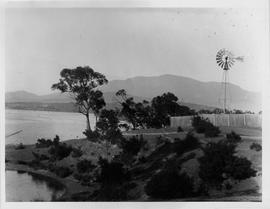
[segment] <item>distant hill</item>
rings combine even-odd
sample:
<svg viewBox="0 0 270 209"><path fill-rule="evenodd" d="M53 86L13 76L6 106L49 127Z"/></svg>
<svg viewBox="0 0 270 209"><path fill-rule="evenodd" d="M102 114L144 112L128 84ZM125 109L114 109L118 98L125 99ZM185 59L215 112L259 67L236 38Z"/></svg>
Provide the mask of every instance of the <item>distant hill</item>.
<svg viewBox="0 0 270 209"><path fill-rule="evenodd" d="M222 106L221 105L221 84L218 82L203 82L193 79L185 77L172 75L161 75L163 76L143 77L136 77L124 80L113 80L107 85L101 88L104 92L111 91L115 91L119 89L125 89L129 94L148 98L152 98L165 92L172 92L178 97L180 101L187 103L218 107ZM261 110L261 93L251 92L243 89L236 85L232 84L228 84L229 88L230 100L230 106L233 108L256 111Z"/></svg>
<svg viewBox="0 0 270 209"><path fill-rule="evenodd" d="M221 85L217 82L202 82L186 77L171 75L161 75L163 76L145 77L136 77L124 80L116 80L110 81L107 85L100 88L104 93L105 102L112 107L117 106L115 96L115 92L121 89L125 89L129 95L133 96L136 101L148 100L149 101L154 97L166 92L171 92L175 94L183 104L195 110L202 109L212 109L215 107L220 107L221 103L219 99L221 96ZM72 103L73 101L70 95L57 92L51 94L39 96L25 91L17 91L15 92L10 92L6 93L6 103ZM244 90L238 86L233 84L229 84L230 98L230 107L245 110L257 111L261 110L261 94ZM60 105L54 105L58 107Z"/></svg>

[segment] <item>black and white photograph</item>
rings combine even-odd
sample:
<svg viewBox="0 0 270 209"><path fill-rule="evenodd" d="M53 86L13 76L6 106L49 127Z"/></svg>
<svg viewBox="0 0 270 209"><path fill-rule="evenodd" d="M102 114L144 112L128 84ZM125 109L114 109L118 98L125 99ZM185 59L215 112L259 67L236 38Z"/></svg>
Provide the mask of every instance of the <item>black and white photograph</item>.
<svg viewBox="0 0 270 209"><path fill-rule="evenodd" d="M4 152L4 192L2 201L7 203L16 202L136 202L201 202L253 202L262 203L263 191L262 141L263 137L263 92L268 59L268 10L262 7L214 7L180 7L87 7L42 6L22 3L15 6L5 5L4 52L4 139L1 139Z"/></svg>

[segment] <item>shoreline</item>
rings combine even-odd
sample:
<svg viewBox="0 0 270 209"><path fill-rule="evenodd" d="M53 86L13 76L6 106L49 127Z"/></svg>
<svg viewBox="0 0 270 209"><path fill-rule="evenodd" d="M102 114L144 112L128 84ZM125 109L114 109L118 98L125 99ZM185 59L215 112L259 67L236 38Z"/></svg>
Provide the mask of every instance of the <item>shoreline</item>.
<svg viewBox="0 0 270 209"><path fill-rule="evenodd" d="M53 173L47 170L41 170L43 169L36 170L28 166L11 163L7 162L9 163L5 163L5 171L9 170L14 171L23 171L29 173L31 173L43 176L43 177L49 181L55 181L61 185L62 187L63 185L64 192L62 195L55 200L51 200L54 201L71 200L72 195L83 192L89 192L90 188L91 187L83 186L70 178L61 178L57 176Z"/></svg>

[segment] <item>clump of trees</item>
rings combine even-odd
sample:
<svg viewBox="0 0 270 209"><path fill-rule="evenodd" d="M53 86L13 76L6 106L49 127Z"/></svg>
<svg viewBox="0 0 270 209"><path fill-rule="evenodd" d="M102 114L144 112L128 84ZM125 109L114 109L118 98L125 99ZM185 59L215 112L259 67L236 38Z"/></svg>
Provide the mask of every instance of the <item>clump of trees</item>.
<svg viewBox="0 0 270 209"><path fill-rule="evenodd" d="M178 102L178 98L173 94L169 92L153 98L151 102L146 101L138 102L134 101L133 97L128 97L126 92L123 88L116 93L116 95L118 98L118 102L121 104L122 108L120 112L121 116L125 117L132 125L133 129L142 128L160 128L165 127L169 125L171 116L194 115L195 113L194 111L185 106L180 105Z"/></svg>

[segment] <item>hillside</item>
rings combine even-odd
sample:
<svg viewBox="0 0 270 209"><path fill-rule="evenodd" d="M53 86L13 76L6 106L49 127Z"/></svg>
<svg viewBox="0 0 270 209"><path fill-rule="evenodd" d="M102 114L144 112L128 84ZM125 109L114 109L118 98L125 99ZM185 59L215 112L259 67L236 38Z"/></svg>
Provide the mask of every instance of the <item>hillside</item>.
<svg viewBox="0 0 270 209"><path fill-rule="evenodd" d="M221 84L218 82L203 82L199 81L189 78L180 76L170 75L161 75L163 76L147 77L136 77L124 80L116 80L112 81L107 85L101 88L104 91L115 91L119 89L126 89L126 91L132 95L149 98L156 96L168 91L174 93L178 97L180 101L187 103L198 104L203 105L220 107L221 105L220 99L222 95L221 94ZM261 95L258 93L247 91L234 84L229 84L229 91L231 108L235 108L240 109L257 111L261 109Z"/></svg>

